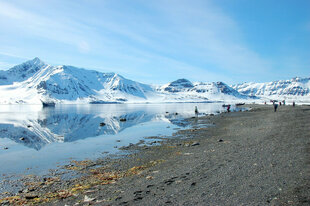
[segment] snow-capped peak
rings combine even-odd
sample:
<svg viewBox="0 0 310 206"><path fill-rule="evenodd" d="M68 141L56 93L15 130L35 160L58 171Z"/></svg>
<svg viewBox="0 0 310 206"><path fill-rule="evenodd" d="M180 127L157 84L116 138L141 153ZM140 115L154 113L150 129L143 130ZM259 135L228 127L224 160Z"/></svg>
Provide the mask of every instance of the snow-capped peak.
<svg viewBox="0 0 310 206"><path fill-rule="evenodd" d="M182 78L184 79L179 79L162 86L161 88L160 86L160 90L162 90L166 92L178 92L190 89L194 87L194 86L189 80Z"/></svg>
<svg viewBox="0 0 310 206"><path fill-rule="evenodd" d="M215 82L207 83L201 82L193 83L186 79L179 79L157 88L128 79L115 73L104 73L92 70L88 70L71 66L53 66L46 64L36 56L36 58L16 66L6 71L0 71L0 104L29 103L40 104L42 99L57 103L100 103L123 102L190 102L213 101L227 101L243 99L248 99L250 95L255 97L278 95L304 96L310 99L310 78L294 78L290 80L265 83L246 83L233 86L233 88L222 82Z"/></svg>
<svg viewBox="0 0 310 206"><path fill-rule="evenodd" d="M277 96L281 96L287 98L296 98L296 96L309 97L310 97L310 78L302 78L296 77L289 80L284 80L262 83L246 83L234 85L232 87L238 91L238 92L243 94L246 95L262 97L267 98L265 97L273 96L273 97Z"/></svg>
<svg viewBox="0 0 310 206"><path fill-rule="evenodd" d="M33 75L38 71L43 68L47 66L47 64L46 64L37 57L33 59L16 66L15 66L10 69L6 71L0 71L0 85L9 85L14 83L12 82L20 82L26 80Z"/></svg>
<svg viewBox="0 0 310 206"><path fill-rule="evenodd" d="M36 57L35 58L27 62L34 64L32 65L45 65L45 64L40 58Z"/></svg>

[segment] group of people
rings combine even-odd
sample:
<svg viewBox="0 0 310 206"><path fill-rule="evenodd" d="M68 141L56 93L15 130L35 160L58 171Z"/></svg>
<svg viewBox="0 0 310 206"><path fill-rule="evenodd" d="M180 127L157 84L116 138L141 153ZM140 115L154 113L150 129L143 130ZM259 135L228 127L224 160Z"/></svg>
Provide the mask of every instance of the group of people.
<svg viewBox="0 0 310 206"><path fill-rule="evenodd" d="M277 100L271 100L272 104L273 102L274 112L276 112L279 104L281 106L283 105L284 106L286 105L286 101L284 100L281 102L280 100L278 105L277 101L278 102ZM198 110L197 106L195 106L195 114L197 117L199 113ZM230 106L232 105L225 105L226 108L227 106L227 112L230 112ZM295 107L295 101L293 101L292 106ZM265 103L266 105L266 102Z"/></svg>
<svg viewBox="0 0 310 206"><path fill-rule="evenodd" d="M277 101L278 102L279 101L275 100L271 100L271 102L273 102L274 111L275 113L278 107ZM284 106L286 102L285 101L284 99L282 102L280 100L279 105L280 107L283 103L283 107ZM295 101L293 101L292 106L295 107ZM266 102L265 103L266 105Z"/></svg>

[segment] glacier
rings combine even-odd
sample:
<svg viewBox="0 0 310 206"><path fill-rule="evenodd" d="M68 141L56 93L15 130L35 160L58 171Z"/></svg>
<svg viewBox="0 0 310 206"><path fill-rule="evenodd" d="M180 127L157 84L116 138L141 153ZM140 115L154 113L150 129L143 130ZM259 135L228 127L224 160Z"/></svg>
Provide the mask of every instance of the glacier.
<svg viewBox="0 0 310 206"><path fill-rule="evenodd" d="M53 102L57 104L90 104L117 103L153 103L176 102L248 102L261 100L265 101L269 99L278 99L299 100L305 102L310 102L310 78L295 78L291 80L280 81L265 83L246 83L229 86L223 82L213 82L209 83L201 82L192 82L186 79L180 79L161 86L152 86L127 79L120 75L115 73L105 73L66 65L54 66L45 63L37 57L5 71L0 69L0 104L42 104L42 102Z"/></svg>

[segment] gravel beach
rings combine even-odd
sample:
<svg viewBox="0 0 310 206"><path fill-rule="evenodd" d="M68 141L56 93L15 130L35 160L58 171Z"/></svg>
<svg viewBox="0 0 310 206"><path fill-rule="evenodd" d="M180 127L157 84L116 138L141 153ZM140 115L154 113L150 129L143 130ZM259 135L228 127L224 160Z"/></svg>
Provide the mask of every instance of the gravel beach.
<svg viewBox="0 0 310 206"><path fill-rule="evenodd" d="M67 173L43 178L29 179L24 189L15 194L2 194L1 205L25 205L29 204L52 205L310 205L310 106L281 106L276 113L271 105L245 105L245 107L251 107L251 111L227 113L214 116L206 116L188 119L192 126L191 129L177 131L172 137L159 142L154 142L154 146L146 146L142 144L133 145L121 149L129 151L129 155L119 158L112 157L95 161L88 161L76 162L66 166ZM78 177L67 179L62 176L69 176L78 173Z"/></svg>

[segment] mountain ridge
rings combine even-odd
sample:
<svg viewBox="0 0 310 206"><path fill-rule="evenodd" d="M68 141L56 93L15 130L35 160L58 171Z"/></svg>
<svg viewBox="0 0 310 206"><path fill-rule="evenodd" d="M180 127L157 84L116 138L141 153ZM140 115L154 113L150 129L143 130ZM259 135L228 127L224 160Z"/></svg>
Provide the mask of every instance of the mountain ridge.
<svg viewBox="0 0 310 206"><path fill-rule="evenodd" d="M93 70L89 70L68 65L54 66L45 63L37 57L15 66L6 71L0 70L0 104L17 104L21 103L34 104L41 104L41 101L46 101L64 104L68 103L72 104L97 103L122 103L127 102L131 103L160 102L193 102L216 101L251 101L255 98L268 98L268 96L300 96L301 94L306 97L310 96L310 78L295 78L291 80L283 80L270 83L246 83L229 86L223 82L210 82L212 83L198 82L194 83L184 78L176 80L164 85L156 87L134 81L115 73L105 73Z"/></svg>
<svg viewBox="0 0 310 206"><path fill-rule="evenodd" d="M281 80L269 82L261 83L253 83L255 82L243 83L230 86L239 92L239 93L250 96L255 96L264 98L269 97L281 97L290 99L298 97L305 98L310 97L310 78L302 78L296 77L289 80Z"/></svg>

